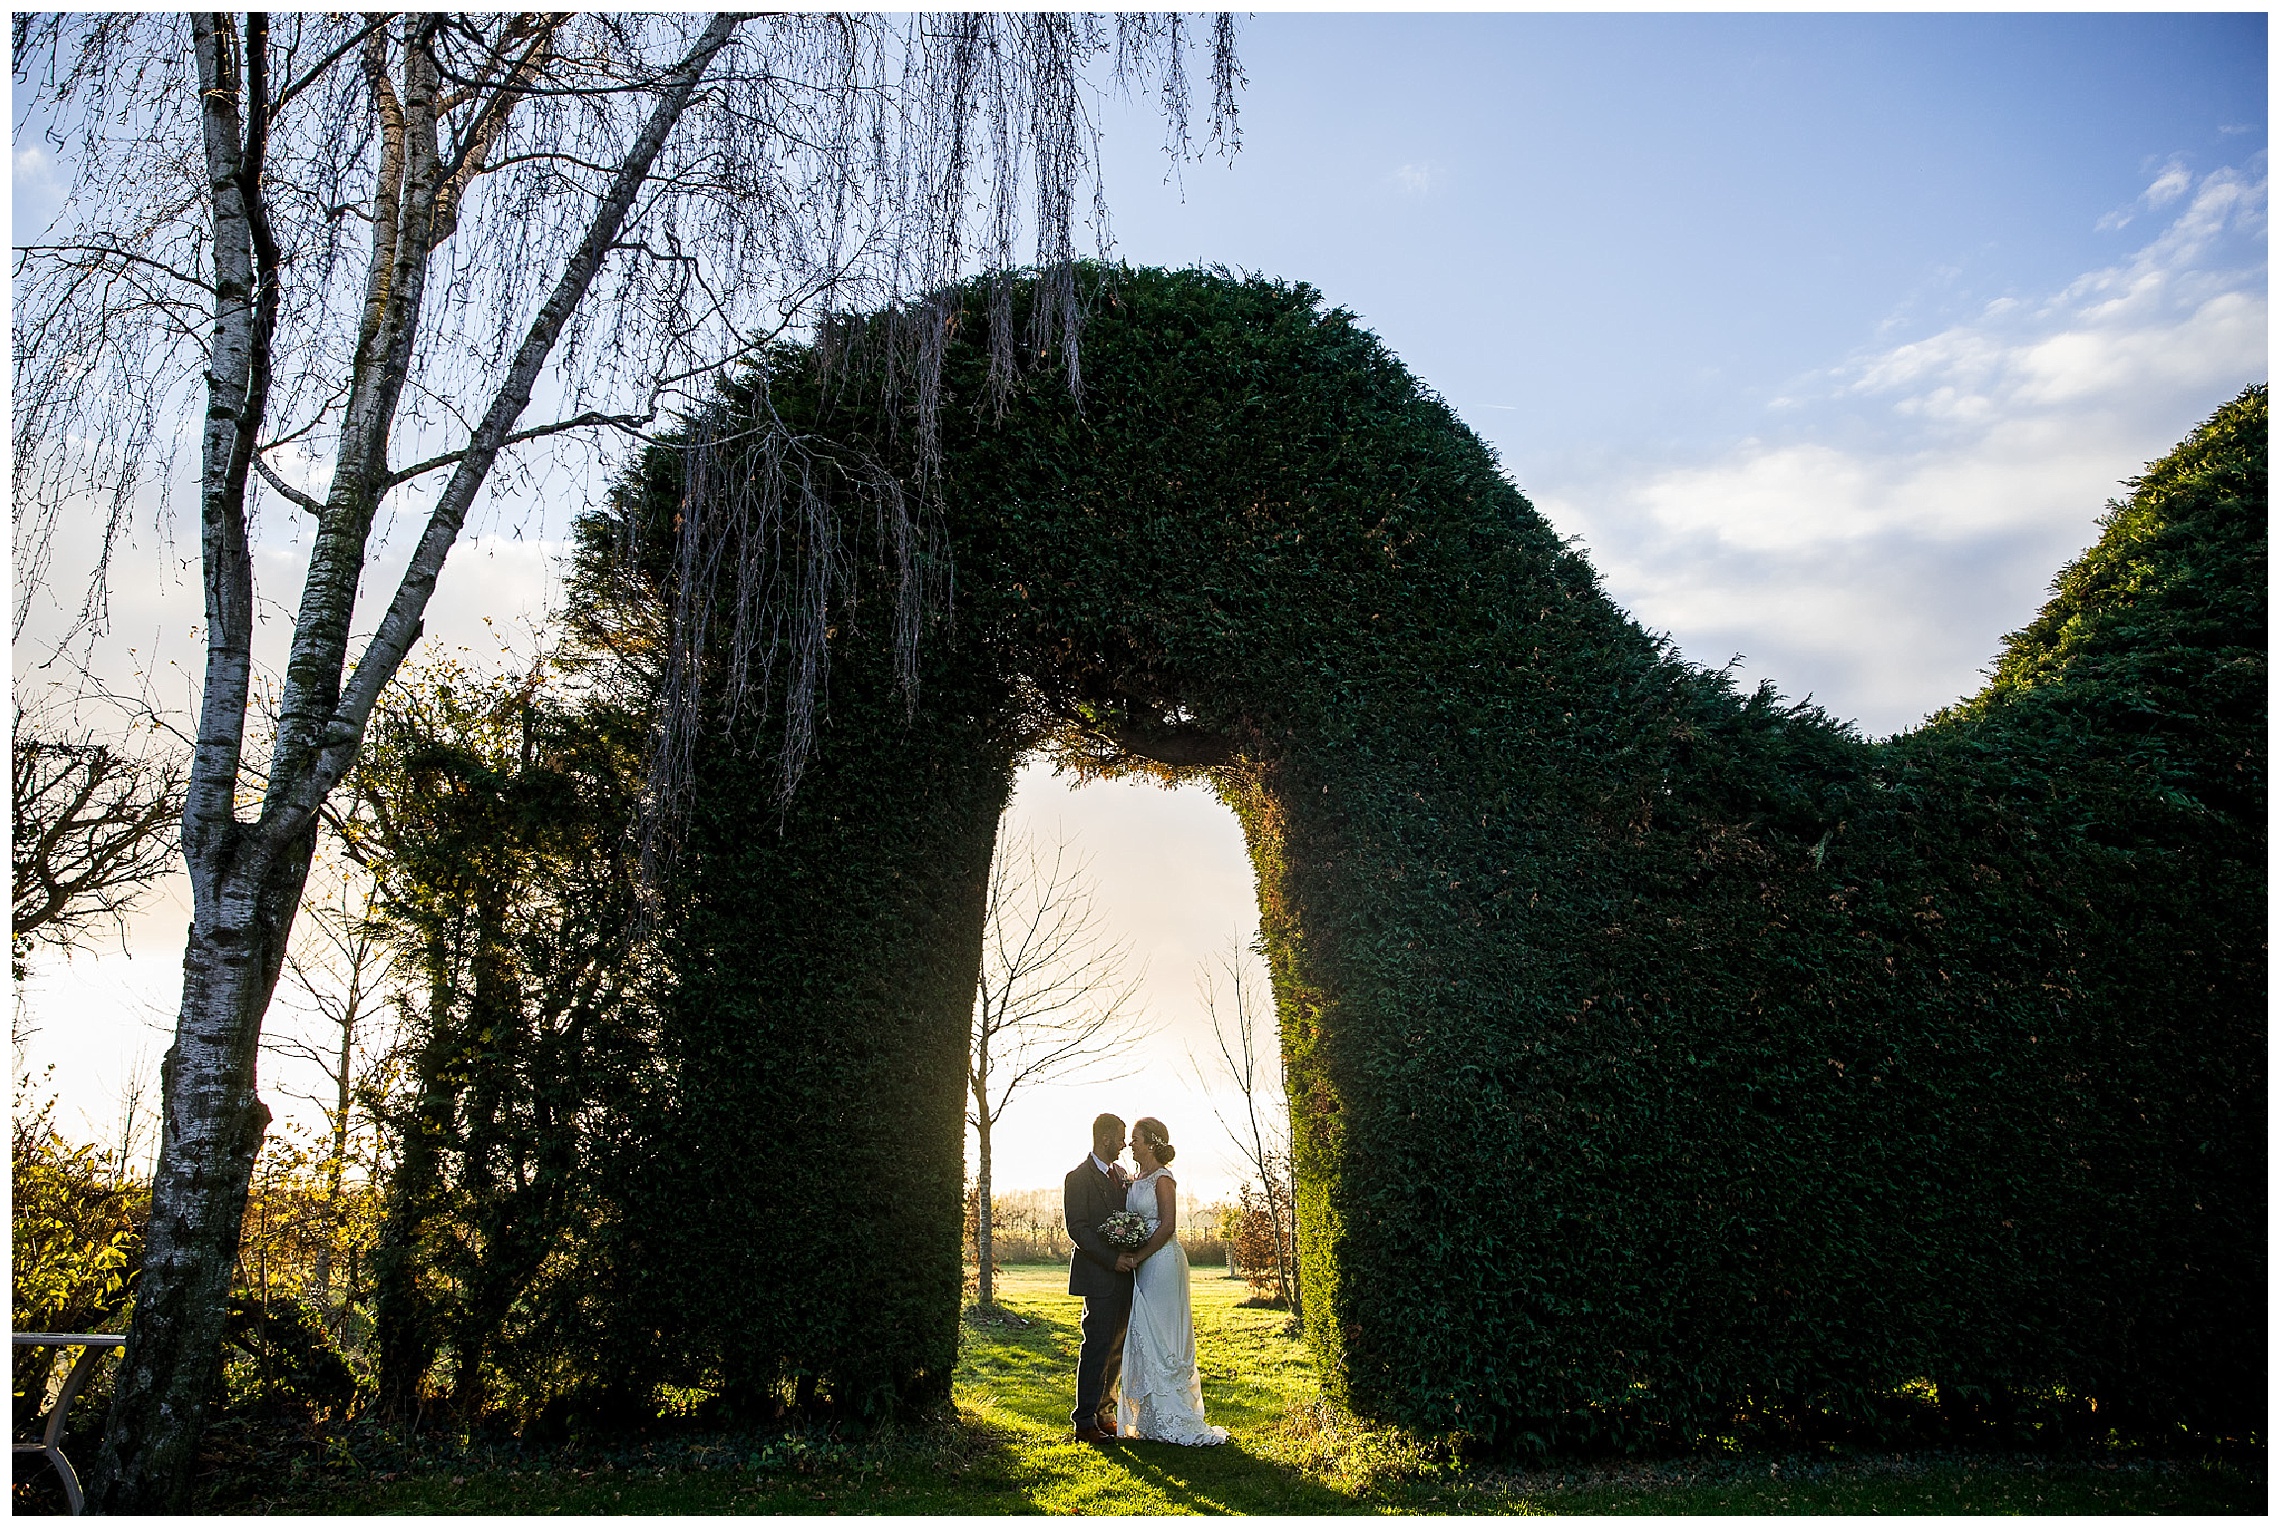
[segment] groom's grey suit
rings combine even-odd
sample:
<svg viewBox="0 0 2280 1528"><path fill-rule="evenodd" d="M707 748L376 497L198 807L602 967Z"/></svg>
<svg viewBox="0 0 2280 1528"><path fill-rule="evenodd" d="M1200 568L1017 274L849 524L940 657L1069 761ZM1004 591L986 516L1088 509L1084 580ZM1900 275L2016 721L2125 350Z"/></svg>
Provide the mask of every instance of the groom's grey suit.
<svg viewBox="0 0 2280 1528"><path fill-rule="evenodd" d="M1064 1179L1064 1214L1066 1230L1077 1248L1072 1258L1069 1292L1085 1299L1073 1425L1113 1427L1113 1403L1110 1397L1120 1376L1124 1341L1132 1303L1133 1274L1115 1270L1119 1250L1107 1241L1098 1228L1109 1215L1126 1207L1124 1187L1088 1157Z"/></svg>

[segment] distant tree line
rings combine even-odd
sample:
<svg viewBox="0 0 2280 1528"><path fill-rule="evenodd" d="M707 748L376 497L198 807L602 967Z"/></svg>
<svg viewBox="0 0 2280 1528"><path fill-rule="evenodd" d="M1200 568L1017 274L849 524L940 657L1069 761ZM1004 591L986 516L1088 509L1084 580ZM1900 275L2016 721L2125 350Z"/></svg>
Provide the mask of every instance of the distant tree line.
<svg viewBox="0 0 2280 1528"><path fill-rule="evenodd" d="M1043 1263L1067 1264L1073 1248L1063 1223L1062 1191L1056 1187L996 1193L992 1195L992 1245L997 1266ZM1228 1219L1229 1206L1183 1196L1179 1241L1193 1265L1227 1267L1231 1244L1226 1233L1233 1223ZM968 1266L978 1269L978 1188L969 1185L966 1202L965 1243Z"/></svg>

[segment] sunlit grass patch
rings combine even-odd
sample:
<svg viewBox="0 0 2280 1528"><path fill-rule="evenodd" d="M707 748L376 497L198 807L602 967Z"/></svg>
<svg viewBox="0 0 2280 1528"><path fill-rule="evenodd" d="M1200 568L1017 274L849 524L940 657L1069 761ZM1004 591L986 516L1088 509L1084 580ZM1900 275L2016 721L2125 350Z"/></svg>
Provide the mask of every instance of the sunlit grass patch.
<svg viewBox="0 0 2280 1528"><path fill-rule="evenodd" d="M1200 1269L1193 1285L1199 1361L1210 1418L1233 1433L1229 1445L1209 1449L1136 1442L1078 1443L1070 1428L1081 1303L1067 1295L1064 1264L1005 1268L998 1312L967 1312L951 1408L930 1422L858 1439L811 1433L636 1440L613 1452L550 1456L438 1444L400 1465L357 1473L352 1460L293 1479L260 1482L233 1510L386 1513L1088 1514L1097 1515L1452 1513L2258 1512L2265 1503L2261 1467L1951 1454L1702 1457L1519 1470L1460 1458L1448 1443L1360 1422L1324 1400L1309 1353L1282 1311L1244 1306L1247 1286Z"/></svg>

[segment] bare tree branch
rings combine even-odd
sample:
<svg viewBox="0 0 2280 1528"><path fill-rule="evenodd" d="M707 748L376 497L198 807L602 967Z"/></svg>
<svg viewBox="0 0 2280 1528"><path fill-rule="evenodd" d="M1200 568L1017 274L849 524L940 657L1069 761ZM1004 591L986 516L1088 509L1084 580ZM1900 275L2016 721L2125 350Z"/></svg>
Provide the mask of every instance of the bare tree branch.
<svg viewBox="0 0 2280 1528"><path fill-rule="evenodd" d="M572 430L605 427L629 434L638 434L655 421L654 413L640 415L608 414L597 411L589 411L575 417L511 432L499 444L503 448ZM410 481L429 472L456 465L465 459L467 452L463 448L392 470L387 481L391 487Z"/></svg>
<svg viewBox="0 0 2280 1528"><path fill-rule="evenodd" d="M1109 941L1085 864L1064 843L1046 847L1018 833L1002 841L993 863L981 978L977 995L973 1076L977 1081L972 1122L998 1123L1016 1090L1084 1072L1099 1081L1130 1075L1144 1062L1138 1044L1155 1030L1138 1011L1141 974L1128 969L1129 950Z"/></svg>
<svg viewBox="0 0 2280 1528"><path fill-rule="evenodd" d="M364 46L367 40L382 32L395 18L395 13L383 13L341 42L310 67L304 74L277 91L274 104L276 109L281 110L308 87L322 79L333 66Z"/></svg>
<svg viewBox="0 0 2280 1528"><path fill-rule="evenodd" d="M1288 1110L1279 1045L1275 1045L1271 1012L1262 1011L1261 982L1241 949L1234 949L1205 968L1199 980L1200 995L1211 1024L1217 1056L1216 1077L1190 1052L1190 1063L1217 1119L1263 1188L1267 1213L1273 1223L1277 1281L1293 1316L1301 1312ZM1224 1085L1231 1085L1241 1100L1241 1117L1231 1121L1215 1101Z"/></svg>
<svg viewBox="0 0 2280 1528"><path fill-rule="evenodd" d="M34 244L18 245L15 250L20 274L26 261L44 259L68 264L73 256L95 256L95 268L100 270L102 261L115 261L121 264L144 266L193 291L211 294L212 286L201 277L149 256L103 243Z"/></svg>
<svg viewBox="0 0 2280 1528"><path fill-rule="evenodd" d="M1025 834L1001 834L992 865L968 1069L969 1123L976 1131L979 1150L977 1244L981 1303L993 1303L990 1199L993 1170L992 1133L1016 1093L1037 1084L1083 1075L1110 1081L1136 1071L1145 1059L1142 1044L1156 1031L1139 1006L1142 973L1129 969L1129 949L1110 940L1086 867L1065 844L1042 846Z"/></svg>
<svg viewBox="0 0 2280 1528"><path fill-rule="evenodd" d="M32 948L41 942L59 948L73 948L95 923L118 923L149 885L173 866L186 774L184 759L173 752L135 755L116 743L98 742L88 731L66 736L17 705L12 738L12 952L19 976Z"/></svg>
<svg viewBox="0 0 2280 1528"><path fill-rule="evenodd" d="M315 1104L323 1115L329 1147L325 1171L332 1188L337 1192L346 1169L365 1072L388 1046L375 1029L388 1004L398 949L384 936L377 914L377 891L370 879L344 873L335 878L324 898L311 900L285 961L295 1003L317 1020L320 1042L294 1032L266 1038L263 1049L295 1059L315 1069L327 1086L317 1094L283 1088L285 1094Z"/></svg>
<svg viewBox="0 0 2280 1528"><path fill-rule="evenodd" d="M324 508L322 503L304 491L294 488L278 475L258 451L252 459L255 469L272 490L314 515L322 516Z"/></svg>

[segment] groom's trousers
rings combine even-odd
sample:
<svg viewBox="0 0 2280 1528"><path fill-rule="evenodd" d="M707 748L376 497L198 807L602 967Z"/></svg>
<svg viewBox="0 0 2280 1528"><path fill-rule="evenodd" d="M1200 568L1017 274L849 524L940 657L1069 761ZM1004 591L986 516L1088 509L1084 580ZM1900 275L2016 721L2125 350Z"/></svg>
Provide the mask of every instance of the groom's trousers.
<svg viewBox="0 0 2280 1528"><path fill-rule="evenodd" d="M1132 1302L1131 1280L1126 1279L1118 1295L1086 1295L1080 1326L1081 1338L1077 1383L1077 1402L1072 1414L1072 1424L1081 1427L1098 1421L1104 1414L1112 1414L1111 1396L1120 1378L1124 1344Z"/></svg>

